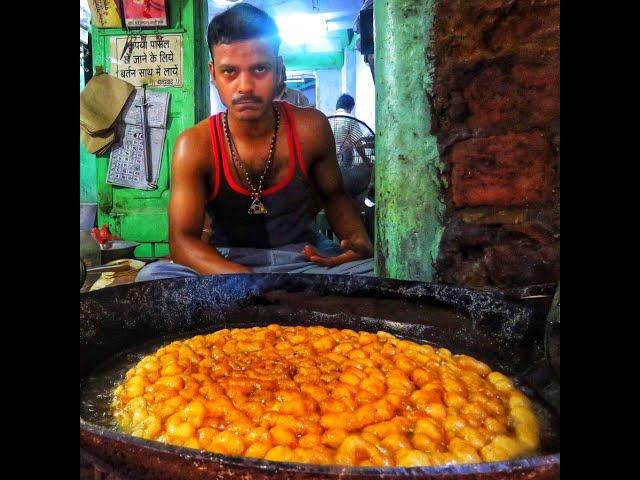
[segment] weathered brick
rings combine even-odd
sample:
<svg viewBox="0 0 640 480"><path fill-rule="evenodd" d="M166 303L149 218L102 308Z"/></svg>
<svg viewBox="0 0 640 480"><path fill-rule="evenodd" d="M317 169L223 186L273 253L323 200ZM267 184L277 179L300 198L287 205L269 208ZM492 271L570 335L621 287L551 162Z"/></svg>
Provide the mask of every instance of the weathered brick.
<svg viewBox="0 0 640 480"><path fill-rule="evenodd" d="M506 205L519 205L549 201L552 192L551 177L551 166L552 154L550 146L542 133L510 134L492 137L473 139L457 143L452 147L449 161L451 165L451 198L453 206Z"/></svg>
<svg viewBox="0 0 640 480"><path fill-rule="evenodd" d="M451 59L436 71L434 110L437 120L432 127L432 133L440 135L467 131L467 136L482 136L499 134L509 131L524 131L534 128L544 128L558 124L560 116L560 85L559 49L544 52L530 51L498 57L482 58L471 61L457 61Z"/></svg>
<svg viewBox="0 0 640 480"><path fill-rule="evenodd" d="M473 288L480 288L490 285L491 281L481 258L466 259L459 253L453 253L448 255L437 264L438 274L438 281L449 284L453 284Z"/></svg>
<svg viewBox="0 0 640 480"><path fill-rule="evenodd" d="M469 113L466 123L471 128L539 126L551 122L560 116L559 64L559 52L554 52L543 58L515 57L510 61L511 65L494 65L491 61L486 67L477 73L463 89L463 94Z"/></svg>
<svg viewBox="0 0 640 480"><path fill-rule="evenodd" d="M559 277L560 238L559 227L560 84L559 0L439 0L436 4L433 39L430 54L435 60L432 133L438 136L438 145L446 167L443 173L449 186L446 196L447 208L436 267L440 281L473 287L491 286L505 288L558 281Z"/></svg>
<svg viewBox="0 0 640 480"><path fill-rule="evenodd" d="M559 1L543 1L519 0L504 16L498 17L491 30L486 33L488 46L494 51L515 49L523 46L532 44L539 48L552 47L558 47L560 38L560 8Z"/></svg>
<svg viewBox="0 0 640 480"><path fill-rule="evenodd" d="M545 246L520 244L511 244L488 246L483 259L487 274L492 284L500 286L521 286L542 283L552 283L558 281L560 276L559 268L559 245L551 245Z"/></svg>
<svg viewBox="0 0 640 480"><path fill-rule="evenodd" d="M471 287L509 287L556 282L559 278L560 239L558 234L557 213L552 209L529 210L513 208L508 211L494 207L483 207L479 208L460 210L449 218L443 236L436 265L440 281Z"/></svg>
<svg viewBox="0 0 640 480"><path fill-rule="evenodd" d="M513 51L517 51L526 46L535 46L539 48L559 46L559 26L560 4L559 0L441 0L436 5L434 36L434 55L439 65L451 58L459 60L504 54Z"/></svg>

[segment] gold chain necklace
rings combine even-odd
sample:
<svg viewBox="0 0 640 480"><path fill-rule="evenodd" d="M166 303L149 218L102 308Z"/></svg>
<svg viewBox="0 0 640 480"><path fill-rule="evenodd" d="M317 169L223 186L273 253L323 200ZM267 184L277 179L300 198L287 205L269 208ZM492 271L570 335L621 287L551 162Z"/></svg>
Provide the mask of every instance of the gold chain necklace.
<svg viewBox="0 0 640 480"><path fill-rule="evenodd" d="M266 214L267 210L261 200L262 194L262 185L269 169L273 162L277 137L280 121L280 115L278 109L274 107L275 119L275 124L274 133L270 145L269 153L266 162L265 168L259 180L257 187L254 185L248 172L241 161L231 134L228 122L228 112L224 112L223 119L224 133L229 147L234 164L241 170L245 177L246 184L250 189L253 200L248 210L248 214Z"/></svg>

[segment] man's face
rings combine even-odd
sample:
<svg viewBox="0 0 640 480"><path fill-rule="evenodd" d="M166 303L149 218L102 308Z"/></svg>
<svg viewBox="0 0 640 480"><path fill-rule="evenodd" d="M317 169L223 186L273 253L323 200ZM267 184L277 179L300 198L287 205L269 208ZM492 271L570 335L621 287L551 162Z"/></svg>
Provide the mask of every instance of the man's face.
<svg viewBox="0 0 640 480"><path fill-rule="evenodd" d="M252 120L260 118L269 108L274 97L279 74L279 64L278 57L269 43L260 39L253 39L215 45L213 49L213 61L209 63L210 72L221 99L231 115L240 120Z"/></svg>

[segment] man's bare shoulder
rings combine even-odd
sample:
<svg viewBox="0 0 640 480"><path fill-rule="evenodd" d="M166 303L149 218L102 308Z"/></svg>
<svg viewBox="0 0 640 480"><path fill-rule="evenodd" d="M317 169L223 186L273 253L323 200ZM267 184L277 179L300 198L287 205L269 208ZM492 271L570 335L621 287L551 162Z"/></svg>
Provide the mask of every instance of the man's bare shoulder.
<svg viewBox="0 0 640 480"><path fill-rule="evenodd" d="M318 158L326 156L328 148L330 151L333 147L333 134L326 116L321 111L311 107L296 107L292 106L295 118L298 133L305 160L309 166Z"/></svg>
<svg viewBox="0 0 640 480"><path fill-rule="evenodd" d="M204 119L193 126L180 133L176 140L172 162L176 166L182 166L186 168L208 167L211 164L212 148L208 119Z"/></svg>
<svg viewBox="0 0 640 480"><path fill-rule="evenodd" d="M186 142L198 142L208 141L210 145L210 136L209 119L207 118L190 127L184 130L178 137L177 141Z"/></svg>
<svg viewBox="0 0 640 480"><path fill-rule="evenodd" d="M326 117L324 113L317 109L313 107L299 107L294 105L290 105L296 119L300 122L309 127L319 127L323 126L328 122Z"/></svg>

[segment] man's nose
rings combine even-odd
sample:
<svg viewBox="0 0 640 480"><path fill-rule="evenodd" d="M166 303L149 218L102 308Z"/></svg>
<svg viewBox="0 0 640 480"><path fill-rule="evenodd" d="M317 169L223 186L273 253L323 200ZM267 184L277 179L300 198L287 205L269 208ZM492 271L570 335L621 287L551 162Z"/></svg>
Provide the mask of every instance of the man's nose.
<svg viewBox="0 0 640 480"><path fill-rule="evenodd" d="M254 85L254 81L250 73L246 73L242 72L239 77L239 93L244 93L244 94L253 92Z"/></svg>

